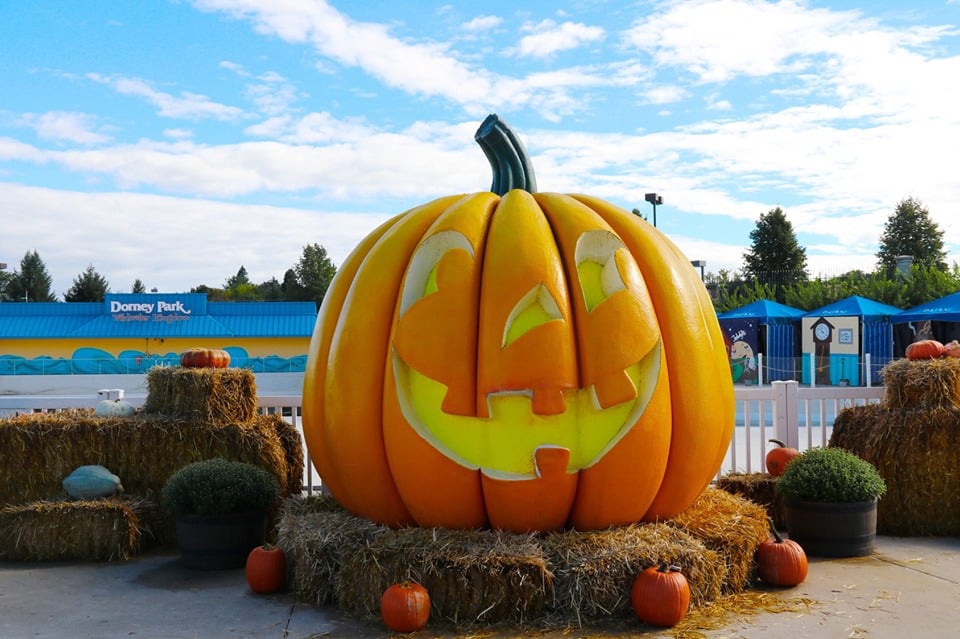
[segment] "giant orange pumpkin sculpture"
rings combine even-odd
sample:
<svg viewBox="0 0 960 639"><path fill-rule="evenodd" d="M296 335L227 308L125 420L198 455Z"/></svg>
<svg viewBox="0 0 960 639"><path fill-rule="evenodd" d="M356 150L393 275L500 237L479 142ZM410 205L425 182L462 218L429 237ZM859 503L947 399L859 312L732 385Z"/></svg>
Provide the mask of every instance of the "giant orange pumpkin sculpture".
<svg viewBox="0 0 960 639"><path fill-rule="evenodd" d="M536 192L533 173L518 137L496 115L490 115L475 135L495 169L492 192L447 196L405 212L375 229L342 264L325 296L310 347L303 394L303 428L310 456L331 495L353 513L383 524L542 531L572 526L582 530L670 517L686 509L712 480L725 455L733 429L733 390L723 338L708 294L687 258L659 230L621 208L589 196Z"/></svg>

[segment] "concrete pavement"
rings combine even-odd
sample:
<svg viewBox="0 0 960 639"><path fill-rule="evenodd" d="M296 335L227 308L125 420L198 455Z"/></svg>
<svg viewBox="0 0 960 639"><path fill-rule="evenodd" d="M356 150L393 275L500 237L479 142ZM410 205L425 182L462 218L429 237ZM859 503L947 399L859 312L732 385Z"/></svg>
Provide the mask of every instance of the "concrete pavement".
<svg viewBox="0 0 960 639"><path fill-rule="evenodd" d="M257 595L248 589L243 570L201 572L182 569L175 554L145 555L126 562L104 563L0 563L0 639L197 639L243 638L314 639L321 637L347 637L366 639L392 636L378 623L368 623L346 617L335 607L318 608L294 602L292 594ZM960 637L960 538L878 538L878 551L869 557L844 559L811 559L808 579L797 588L775 591L783 598L807 598L813 602L801 611L732 616L722 628L702 631L710 639L749 639L765 637L806 637L894 639L917 636L932 638ZM415 637L629 637L671 637L671 630L659 631L638 624L627 629L587 628L549 632L501 628L460 633L448 627L432 624Z"/></svg>

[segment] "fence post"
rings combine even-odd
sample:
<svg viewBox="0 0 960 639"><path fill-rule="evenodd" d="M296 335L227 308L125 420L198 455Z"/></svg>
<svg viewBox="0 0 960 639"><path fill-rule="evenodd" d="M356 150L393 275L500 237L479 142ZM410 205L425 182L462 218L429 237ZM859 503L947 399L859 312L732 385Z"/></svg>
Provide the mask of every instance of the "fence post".
<svg viewBox="0 0 960 639"><path fill-rule="evenodd" d="M758 384L758 386L762 386L764 382L764 373L763 375L764 367L764 357L763 353L757 353Z"/></svg>
<svg viewBox="0 0 960 639"><path fill-rule="evenodd" d="M865 373L866 387L872 387L872 374L871 353L865 353L864 357Z"/></svg>
<svg viewBox="0 0 960 639"><path fill-rule="evenodd" d="M771 384L774 389L774 430L776 438L781 441L788 447L799 448L798 388L800 384L795 380L776 381Z"/></svg>

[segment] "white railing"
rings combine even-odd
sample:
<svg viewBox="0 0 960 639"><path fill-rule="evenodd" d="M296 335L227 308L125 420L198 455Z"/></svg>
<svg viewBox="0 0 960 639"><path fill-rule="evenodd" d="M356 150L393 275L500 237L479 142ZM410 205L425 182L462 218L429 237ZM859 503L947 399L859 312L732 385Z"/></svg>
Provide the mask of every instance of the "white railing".
<svg viewBox="0 0 960 639"><path fill-rule="evenodd" d="M753 387L735 386L736 429L729 450L718 475L734 472L762 472L769 439L777 439L792 447L802 450L828 444L834 420L841 410L850 406L879 403L883 396L883 387L801 387L797 381L778 381L765 386ZM0 396L0 419L20 413L94 407L107 396L101 394L88 396ZM260 413L278 413L302 433L300 413L301 395L259 395L258 404ZM305 450L304 490L310 493L319 489L319 478ZM144 395L129 395L122 398L136 406L142 406L145 400Z"/></svg>

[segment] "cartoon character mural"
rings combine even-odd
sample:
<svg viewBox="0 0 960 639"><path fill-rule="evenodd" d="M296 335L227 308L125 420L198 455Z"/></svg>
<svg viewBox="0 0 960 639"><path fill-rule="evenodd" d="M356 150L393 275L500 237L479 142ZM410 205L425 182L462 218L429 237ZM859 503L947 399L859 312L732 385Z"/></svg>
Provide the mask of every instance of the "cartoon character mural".
<svg viewBox="0 0 960 639"><path fill-rule="evenodd" d="M721 327L723 331L729 359L731 374L733 382L746 384L757 383L759 376L757 356L758 350L758 333L757 320L752 318L739 318L733 319L721 320Z"/></svg>
<svg viewBox="0 0 960 639"><path fill-rule="evenodd" d="M728 450L734 424L733 387L727 376L728 352L707 291L687 259L665 235L632 213L590 196L537 192L531 170L515 135L492 115L476 134L495 169L492 191L443 197L396 216L368 235L338 269L321 307L308 358L303 397L303 431L311 459L332 496L354 514L391 526L491 528L521 532L574 528L588 530L669 518L688 508L713 479Z"/></svg>

